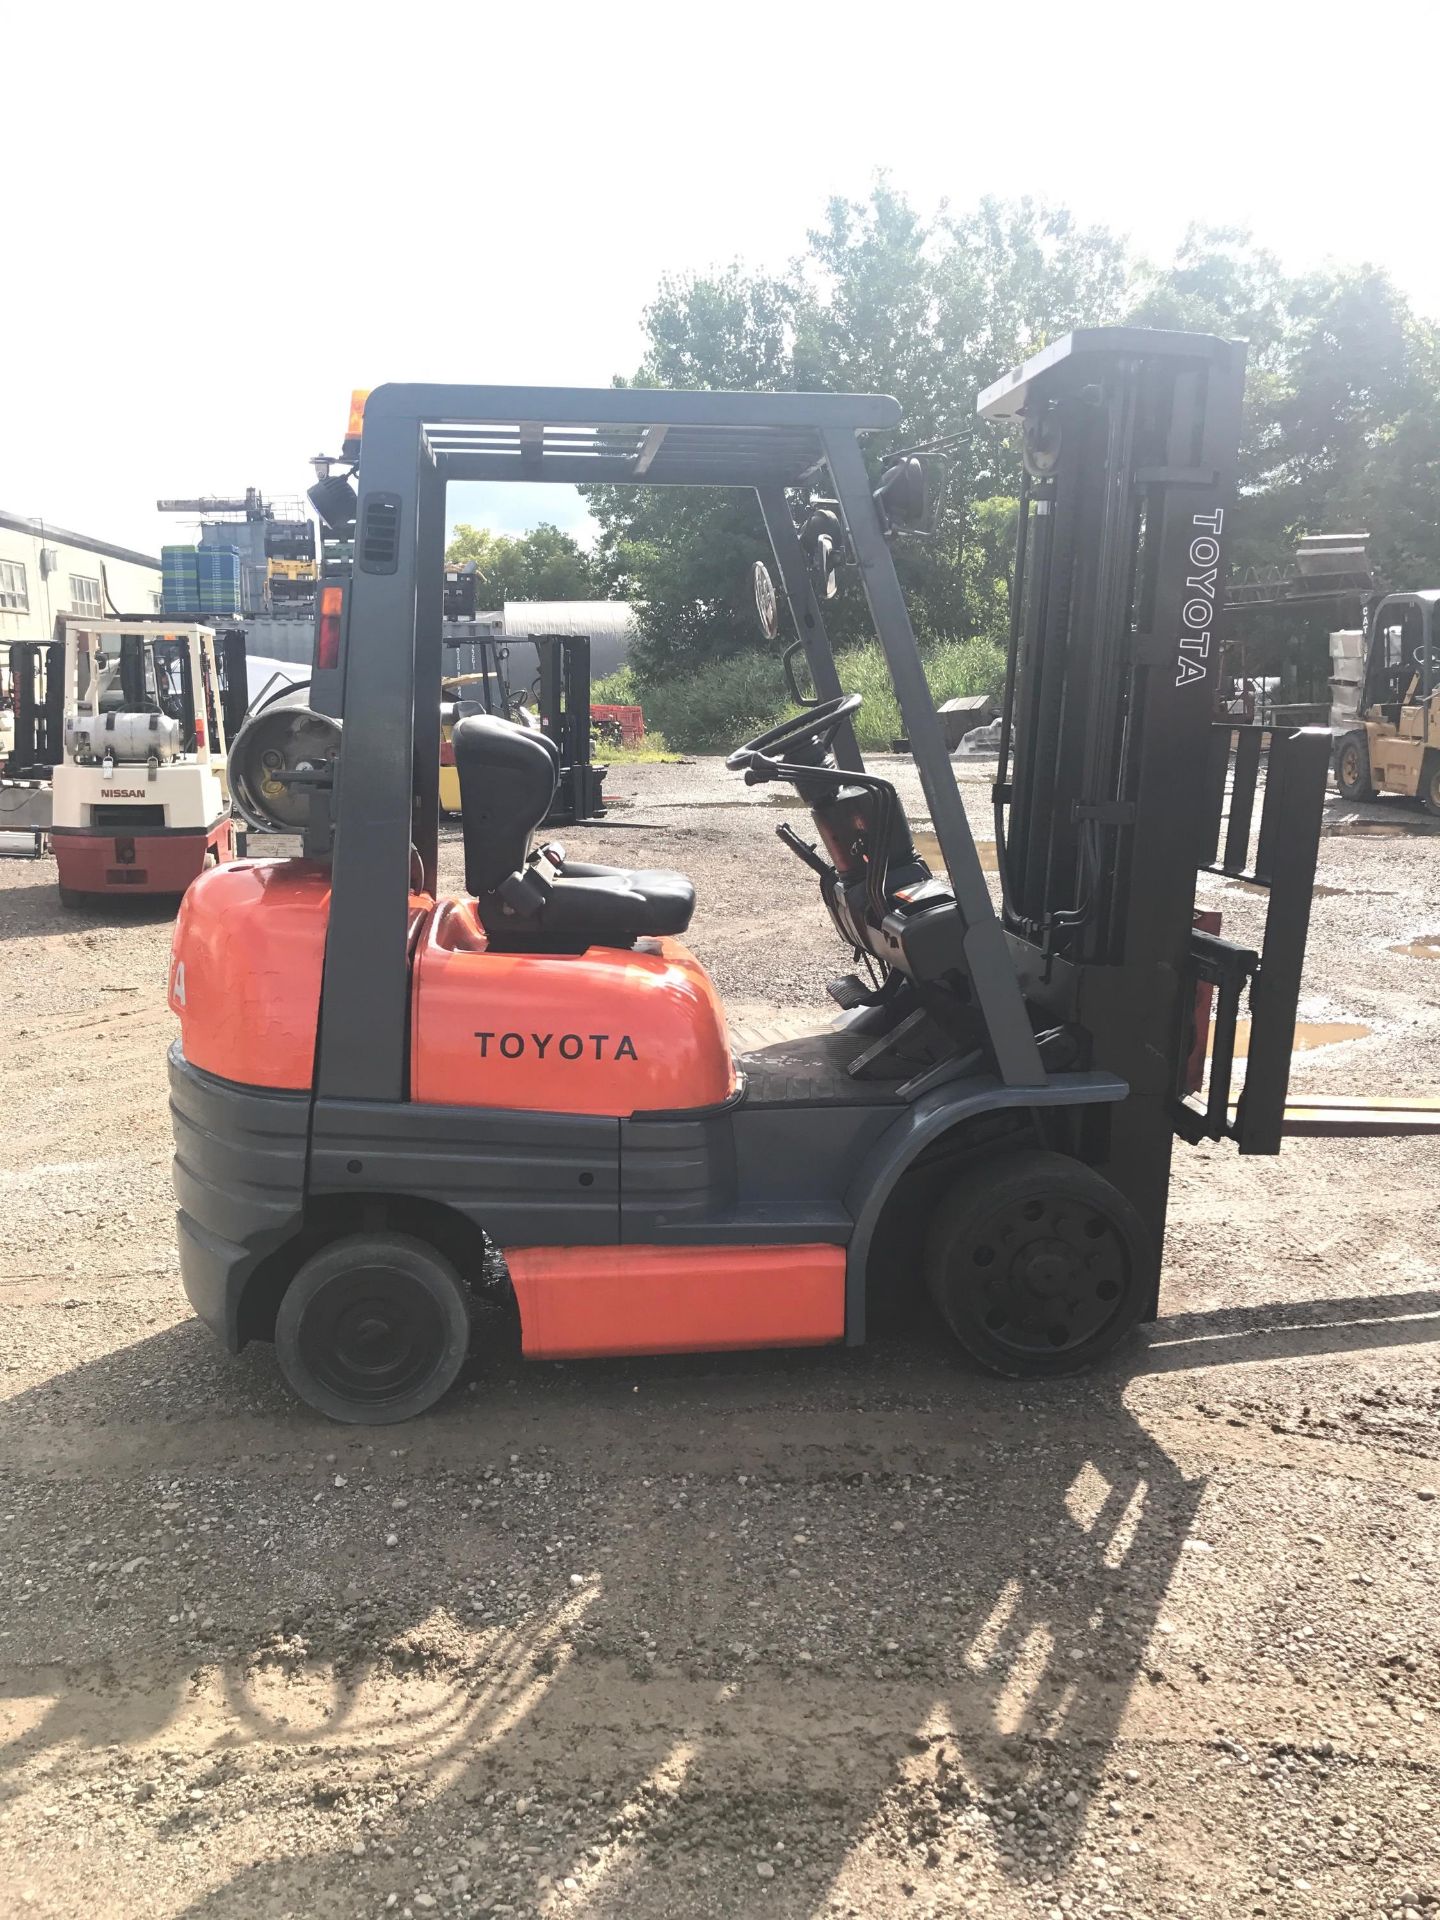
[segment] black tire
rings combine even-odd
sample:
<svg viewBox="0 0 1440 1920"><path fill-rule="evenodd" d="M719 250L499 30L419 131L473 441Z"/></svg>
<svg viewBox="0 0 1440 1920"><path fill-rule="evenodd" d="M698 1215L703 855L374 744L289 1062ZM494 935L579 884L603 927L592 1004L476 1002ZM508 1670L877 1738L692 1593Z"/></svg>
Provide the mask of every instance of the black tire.
<svg viewBox="0 0 1440 1920"><path fill-rule="evenodd" d="M1425 810L1432 816L1440 817L1440 754L1428 753L1423 761L1418 789L1418 795Z"/></svg>
<svg viewBox="0 0 1440 1920"><path fill-rule="evenodd" d="M1336 751L1334 766L1336 784L1341 796L1352 802L1371 801L1377 796L1372 778L1367 737L1362 733L1351 733L1342 739Z"/></svg>
<svg viewBox="0 0 1440 1920"><path fill-rule="evenodd" d="M925 1273L931 1297L960 1345L972 1358L994 1373L1013 1378L1056 1376L1080 1371L1107 1356L1133 1331L1153 1288L1154 1258L1143 1222L1134 1207L1113 1185L1085 1164L1055 1152L1028 1149L978 1164L964 1174L937 1207L926 1238Z"/></svg>
<svg viewBox="0 0 1440 1920"><path fill-rule="evenodd" d="M58 892L61 906L69 910L76 910L82 908L86 905L89 896L77 890L60 886Z"/></svg>
<svg viewBox="0 0 1440 1920"><path fill-rule="evenodd" d="M277 1356L284 1378L306 1404L335 1420L356 1424L392 1424L414 1417L434 1405L453 1384L467 1356L471 1336L470 1295L451 1263L422 1241L399 1233L353 1234L321 1250L302 1265L281 1300L274 1333Z"/></svg>

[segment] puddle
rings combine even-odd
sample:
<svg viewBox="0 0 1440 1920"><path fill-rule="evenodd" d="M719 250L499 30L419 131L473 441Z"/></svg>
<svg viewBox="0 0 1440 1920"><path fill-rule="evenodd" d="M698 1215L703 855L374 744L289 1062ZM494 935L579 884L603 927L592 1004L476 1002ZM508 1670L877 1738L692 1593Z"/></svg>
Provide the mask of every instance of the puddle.
<svg viewBox="0 0 1440 1920"><path fill-rule="evenodd" d="M1364 1024L1341 1022L1311 1022L1301 1021L1296 1024L1293 1046L1294 1051L1308 1050L1367 1037L1373 1031ZM1251 1022L1242 1018L1237 1024L1235 1047L1235 1059L1247 1058ZM1213 1050L1213 1031L1208 1051Z"/></svg>
<svg viewBox="0 0 1440 1920"><path fill-rule="evenodd" d="M1423 937L1411 942L1392 946L1389 951L1406 956L1432 960L1440 960L1440 934Z"/></svg>
<svg viewBox="0 0 1440 1920"><path fill-rule="evenodd" d="M938 838L933 832L919 831L912 835L917 850L936 875L945 874L945 862L939 846ZM992 840L976 842L982 869L987 872L998 872L998 859L996 843Z"/></svg>
<svg viewBox="0 0 1440 1920"><path fill-rule="evenodd" d="M1352 897L1358 894L1368 897L1395 897L1390 894L1378 894L1365 890L1358 890L1315 882L1312 888L1312 898L1339 896ZM1257 882L1231 878L1224 883L1227 888L1265 897L1269 894L1270 889Z"/></svg>

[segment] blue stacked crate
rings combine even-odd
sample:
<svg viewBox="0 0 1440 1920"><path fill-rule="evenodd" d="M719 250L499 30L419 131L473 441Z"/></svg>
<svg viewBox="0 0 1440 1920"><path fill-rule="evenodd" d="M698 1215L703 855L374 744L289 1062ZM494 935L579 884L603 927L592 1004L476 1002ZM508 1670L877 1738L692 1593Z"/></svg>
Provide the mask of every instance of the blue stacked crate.
<svg viewBox="0 0 1440 1920"><path fill-rule="evenodd" d="M162 611L171 615L193 614L199 607L199 592L196 548L192 546L167 545L162 548Z"/></svg>
<svg viewBox="0 0 1440 1920"><path fill-rule="evenodd" d="M202 545L198 550L198 610L202 616L235 615L241 610L241 556L238 548Z"/></svg>

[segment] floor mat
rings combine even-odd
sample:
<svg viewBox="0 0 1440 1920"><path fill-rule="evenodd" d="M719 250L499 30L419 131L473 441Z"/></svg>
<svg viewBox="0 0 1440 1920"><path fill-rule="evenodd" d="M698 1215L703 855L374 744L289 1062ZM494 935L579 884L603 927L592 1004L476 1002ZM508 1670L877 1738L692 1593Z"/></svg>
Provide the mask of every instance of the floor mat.
<svg viewBox="0 0 1440 1920"><path fill-rule="evenodd" d="M803 1105L838 1102L851 1105L900 1103L897 1080L854 1079L847 1068L870 1042L870 1037L830 1025L823 1014L804 1011L731 1018L730 1031L737 1067L745 1076L748 1104Z"/></svg>

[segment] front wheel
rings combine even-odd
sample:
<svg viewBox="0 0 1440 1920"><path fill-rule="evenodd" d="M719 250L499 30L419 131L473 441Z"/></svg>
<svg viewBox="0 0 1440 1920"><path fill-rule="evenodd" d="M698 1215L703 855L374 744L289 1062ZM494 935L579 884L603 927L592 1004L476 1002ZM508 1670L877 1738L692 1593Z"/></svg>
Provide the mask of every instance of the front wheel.
<svg viewBox="0 0 1440 1920"><path fill-rule="evenodd" d="M353 1234L328 1246L303 1264L281 1300L274 1338L280 1368L290 1386L306 1404L334 1419L355 1424L391 1424L414 1417L434 1405L454 1383L468 1353L471 1331L469 1291L451 1264L423 1241L405 1234Z"/></svg>
<svg viewBox="0 0 1440 1920"><path fill-rule="evenodd" d="M1422 770L1418 789L1421 802L1426 811L1433 816L1440 817L1440 754L1430 753L1426 757Z"/></svg>
<svg viewBox="0 0 1440 1920"><path fill-rule="evenodd" d="M1363 734L1352 734L1343 739L1335 757L1335 777L1338 790L1348 801L1357 802L1373 800L1377 794L1373 784L1367 740Z"/></svg>
<svg viewBox="0 0 1440 1920"><path fill-rule="evenodd" d="M1129 1201L1094 1169L1058 1153L1027 1150L970 1168L940 1203L929 1227L924 1268L931 1296L963 1350L989 1370L1010 1377L1055 1376L1079 1371L1111 1353L1139 1322L1153 1277L1153 1258L1143 1221Z"/></svg>

